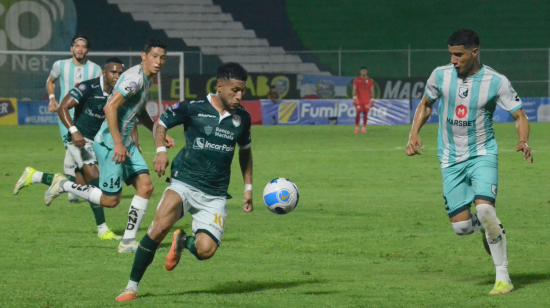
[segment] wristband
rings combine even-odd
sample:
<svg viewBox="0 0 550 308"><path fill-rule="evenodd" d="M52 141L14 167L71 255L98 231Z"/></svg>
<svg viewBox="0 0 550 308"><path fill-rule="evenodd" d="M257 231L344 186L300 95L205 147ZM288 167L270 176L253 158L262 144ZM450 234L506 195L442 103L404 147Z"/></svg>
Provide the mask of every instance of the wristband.
<svg viewBox="0 0 550 308"><path fill-rule="evenodd" d="M75 126L71 126L69 129L69 131L71 134L75 134L73 133L78 132L78 130Z"/></svg>
<svg viewBox="0 0 550 308"><path fill-rule="evenodd" d="M245 191L252 191L252 184L245 184Z"/></svg>
<svg viewBox="0 0 550 308"><path fill-rule="evenodd" d="M166 147L159 147L155 149L157 150L156 151L157 153L162 152L166 152Z"/></svg>
<svg viewBox="0 0 550 308"><path fill-rule="evenodd" d="M49 100L56 98L55 97L55 95L54 94L50 94L49 96Z"/></svg>

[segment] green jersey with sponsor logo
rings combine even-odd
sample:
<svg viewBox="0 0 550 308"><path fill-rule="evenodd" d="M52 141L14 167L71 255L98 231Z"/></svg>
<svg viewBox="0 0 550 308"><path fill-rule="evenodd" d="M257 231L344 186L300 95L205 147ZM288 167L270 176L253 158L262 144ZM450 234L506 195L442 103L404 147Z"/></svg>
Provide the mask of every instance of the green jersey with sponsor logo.
<svg viewBox="0 0 550 308"><path fill-rule="evenodd" d="M82 82L69 91L69 95L75 99L79 104L74 108L75 112L73 122L83 137L93 140L105 119L105 114L103 109L106 104L109 95L103 91L103 75L101 77ZM68 141L73 140L70 132L67 136Z"/></svg>
<svg viewBox="0 0 550 308"><path fill-rule="evenodd" d="M251 148L251 137L250 133L251 123L251 116L243 107L239 107L233 115L227 112L222 116L211 104L210 95L202 100L188 101L177 103L163 113L158 123L168 129L183 123L186 145L173 160L171 168L171 177L196 188L207 194L215 196L227 196L227 190L230 180L230 169L237 143L241 149Z"/></svg>

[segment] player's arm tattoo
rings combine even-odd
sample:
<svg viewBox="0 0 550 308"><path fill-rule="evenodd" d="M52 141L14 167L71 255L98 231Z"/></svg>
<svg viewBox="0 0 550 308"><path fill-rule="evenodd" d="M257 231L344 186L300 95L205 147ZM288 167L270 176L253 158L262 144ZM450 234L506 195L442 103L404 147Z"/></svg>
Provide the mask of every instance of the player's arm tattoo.
<svg viewBox="0 0 550 308"><path fill-rule="evenodd" d="M165 143L166 133L167 129L164 126L160 125L158 121L154 124L153 129L153 137L155 144L156 147L164 147Z"/></svg>

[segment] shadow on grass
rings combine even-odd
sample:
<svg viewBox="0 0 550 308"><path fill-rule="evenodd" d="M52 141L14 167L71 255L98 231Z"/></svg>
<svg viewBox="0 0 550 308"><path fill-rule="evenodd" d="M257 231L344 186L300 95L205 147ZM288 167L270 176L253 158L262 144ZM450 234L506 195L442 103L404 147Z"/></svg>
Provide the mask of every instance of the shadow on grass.
<svg viewBox="0 0 550 308"><path fill-rule="evenodd" d="M191 294L214 294L221 295L236 294L249 293L267 290L278 289L288 289L302 285L322 283L322 281L318 279L313 279L309 280L300 280L284 282L270 281L252 281L246 282L240 281L230 282L218 285L211 289L203 290L195 290L172 293L160 294L145 293L142 297L171 296L175 296ZM305 292L308 294L316 294L312 292Z"/></svg>
<svg viewBox="0 0 550 308"><path fill-rule="evenodd" d="M525 287L531 284L534 284L545 281L550 280L550 273L521 273L517 274L514 274L510 277L514 286L514 289L517 290ZM495 283L493 274L484 279L479 282L478 285L491 285Z"/></svg>

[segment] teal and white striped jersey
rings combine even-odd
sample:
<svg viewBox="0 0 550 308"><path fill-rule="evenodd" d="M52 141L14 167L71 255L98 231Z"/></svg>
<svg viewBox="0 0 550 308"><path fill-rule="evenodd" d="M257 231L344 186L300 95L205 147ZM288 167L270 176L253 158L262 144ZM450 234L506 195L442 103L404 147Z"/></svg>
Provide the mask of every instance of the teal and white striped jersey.
<svg viewBox="0 0 550 308"><path fill-rule="evenodd" d="M54 63L50 73L51 77L60 82L60 96L58 99L59 104L73 87L80 83L91 79L100 77L102 74L102 69L98 65L88 59L85 65L81 66L74 65L72 58L64 60L59 60Z"/></svg>
<svg viewBox="0 0 550 308"><path fill-rule="evenodd" d="M129 69L122 74L118 80L112 93L120 92L126 98L126 102L117 109L118 126L123 142L124 146L128 147L132 142L130 135L137 116L143 111L147 102L148 92L154 80L147 80L147 79L140 64ZM114 142L111 135L106 120L96 136L95 140L110 148L114 147Z"/></svg>
<svg viewBox="0 0 550 308"><path fill-rule="evenodd" d="M522 107L522 102L508 79L484 64L478 73L465 79L459 77L453 65L449 64L435 69L428 80L425 89L425 96L432 101L440 99L439 108L438 155L442 168L482 155L498 155L498 148L494 137L493 122L493 115L497 103L511 114Z"/></svg>

